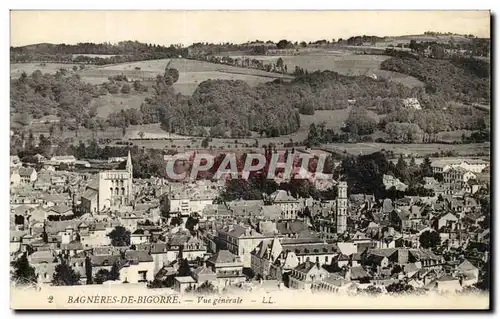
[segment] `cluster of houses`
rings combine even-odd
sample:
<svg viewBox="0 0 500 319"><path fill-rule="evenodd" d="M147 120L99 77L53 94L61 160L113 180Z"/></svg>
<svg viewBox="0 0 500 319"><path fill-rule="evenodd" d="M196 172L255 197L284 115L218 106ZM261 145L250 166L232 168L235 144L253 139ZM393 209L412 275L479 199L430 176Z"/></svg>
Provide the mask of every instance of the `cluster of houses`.
<svg viewBox="0 0 500 319"><path fill-rule="evenodd" d="M217 291L259 289L276 290L293 289L316 290L335 293L357 292L374 286L389 292L391 285L402 283L415 289L449 291L461 290L480 281L480 270L489 259L490 230L477 195L487 188L477 177L489 167L484 162L433 162L433 171L443 174L444 180L439 182L432 178L426 179L426 187L438 188L450 183L461 183L460 192L438 192L432 197L407 196L393 200L388 198L376 199L372 194L349 194L347 182L332 181L336 192L335 199L296 198L283 189L257 200L220 201L219 196L224 187L224 182L203 180L186 182L171 182L158 178L139 180L132 178L132 164L130 156L112 161L126 161L126 169L104 171L94 174L22 167L18 158L11 158L11 173L10 251L11 263L26 254L40 284L51 284L58 265L65 262L80 275L79 284L88 284L104 273L114 273L113 277L102 280L122 284L156 285L182 293L206 289ZM391 176L384 176L386 187L404 188L404 184ZM111 234L121 227L125 229L125 239L117 240ZM50 161L71 160L66 158L50 158Z"/></svg>

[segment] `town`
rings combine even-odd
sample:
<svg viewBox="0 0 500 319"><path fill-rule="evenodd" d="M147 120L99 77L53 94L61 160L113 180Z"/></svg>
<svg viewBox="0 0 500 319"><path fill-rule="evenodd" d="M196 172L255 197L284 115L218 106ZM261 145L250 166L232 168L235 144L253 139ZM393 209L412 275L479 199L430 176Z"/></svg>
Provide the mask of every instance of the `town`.
<svg viewBox="0 0 500 319"><path fill-rule="evenodd" d="M417 295L414 304L420 305L420 295L431 301L427 308L484 307L490 294L492 204L491 121L492 117L490 11L308 11L300 12L276 11L22 11L12 10L11 20L10 71L10 160L9 263L13 308L29 308L41 303L24 298L26 291L43 300L43 307L138 306L175 309L208 308L343 308L342 300L353 302L349 307L368 309L358 298L382 300L384 310L394 306L389 299ZM39 21L57 21L69 21L63 36ZM464 305L449 296L466 299L473 295L481 302ZM434 300L436 296L453 300L453 306ZM392 22L391 30L381 28L381 21ZM305 292L307 303L301 303L300 292ZM230 20L243 27L232 30ZM326 294L320 305L315 296ZM110 293L114 287L126 295ZM257 19L262 28L253 28Z"/></svg>
<svg viewBox="0 0 500 319"><path fill-rule="evenodd" d="M47 160L40 155L40 170L23 165L17 156L11 156L11 224L10 245L12 268L20 281L25 280L41 285L141 284L147 287L170 289L179 293L207 293L249 291L256 288L271 291L294 289L340 293L389 293L394 292L457 291L487 285L489 254L489 162L485 160L439 158L431 163L427 157L417 170L427 171L422 179L423 195L407 195L408 186L392 174L383 174L382 181L387 198L376 198L372 193L351 193L348 181L334 179L313 181L290 178L282 181L275 190L259 199L245 199L245 194L231 198L226 196L230 187L237 191L235 184L248 181L209 178L174 181L156 177L145 179L134 178L132 157L129 150L126 157L108 159L117 168L101 170L95 174L86 172L92 165L73 156L55 156ZM408 168L414 160L401 157L394 166L399 170ZM307 195L299 188L307 185L320 191L321 196ZM320 150L297 149L296 153L323 154ZM333 165L339 171L344 162L334 160ZM257 171L249 180L259 177L262 171Z"/></svg>

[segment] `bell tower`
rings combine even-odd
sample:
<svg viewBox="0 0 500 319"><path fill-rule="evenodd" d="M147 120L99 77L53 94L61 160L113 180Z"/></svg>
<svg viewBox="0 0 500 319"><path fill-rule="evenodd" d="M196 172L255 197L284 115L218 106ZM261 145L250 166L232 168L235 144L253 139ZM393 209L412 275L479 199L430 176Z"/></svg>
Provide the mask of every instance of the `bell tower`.
<svg viewBox="0 0 500 319"><path fill-rule="evenodd" d="M347 208L348 204L347 199L347 183L343 181L337 185L337 191L338 193L336 207L336 233L340 234L345 232L347 228Z"/></svg>

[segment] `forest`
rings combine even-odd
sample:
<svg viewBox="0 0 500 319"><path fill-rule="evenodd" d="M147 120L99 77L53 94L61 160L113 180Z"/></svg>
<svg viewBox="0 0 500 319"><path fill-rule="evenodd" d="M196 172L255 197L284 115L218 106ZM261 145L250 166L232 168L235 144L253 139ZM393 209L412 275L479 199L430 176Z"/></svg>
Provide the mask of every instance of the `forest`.
<svg viewBox="0 0 500 319"><path fill-rule="evenodd" d="M96 110L89 106L92 99L98 96L98 92L96 86L81 81L77 75L68 75L66 70L62 69L54 74L43 74L38 70L29 75L24 73L17 79L11 79L10 84L10 112L13 124L25 126L30 125L32 119L40 118L46 115L56 115L60 117L64 125L72 125L69 119L79 119L81 123L87 118L91 118L96 116Z"/></svg>
<svg viewBox="0 0 500 319"><path fill-rule="evenodd" d="M420 80L426 84L425 89L428 94L435 94L440 96L446 100L454 100L469 103L490 103L490 84L489 63L484 61L480 61L473 58L468 59L464 58L449 60L420 57L412 57L408 56L402 57L393 57L381 63L381 69L391 71L397 72L413 76Z"/></svg>
<svg viewBox="0 0 500 319"><path fill-rule="evenodd" d="M39 44L21 47L10 47L10 59L11 63L27 62L35 62L39 61L46 62L71 62L101 65L122 63L138 61L171 58L182 56L186 57L189 49L176 46L164 46L153 44L148 44L135 41L123 41L116 44L104 43L79 43L75 45L60 44L56 45L52 44ZM88 56L91 55L109 55L108 57Z"/></svg>

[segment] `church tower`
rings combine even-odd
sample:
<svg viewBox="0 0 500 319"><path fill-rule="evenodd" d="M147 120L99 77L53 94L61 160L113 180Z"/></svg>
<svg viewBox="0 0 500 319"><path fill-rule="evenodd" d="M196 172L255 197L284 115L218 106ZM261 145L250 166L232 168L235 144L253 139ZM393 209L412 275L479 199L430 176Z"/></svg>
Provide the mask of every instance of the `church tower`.
<svg viewBox="0 0 500 319"><path fill-rule="evenodd" d="M347 228L347 208L348 204L347 199L347 183L343 181L337 185L337 190L338 194L336 202L336 233L340 234L345 232Z"/></svg>
<svg viewBox="0 0 500 319"><path fill-rule="evenodd" d="M129 149L128 153L126 165L126 169L131 175L130 179L131 177L132 179L133 169L131 155L130 151Z"/></svg>

